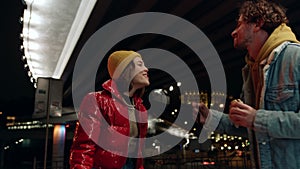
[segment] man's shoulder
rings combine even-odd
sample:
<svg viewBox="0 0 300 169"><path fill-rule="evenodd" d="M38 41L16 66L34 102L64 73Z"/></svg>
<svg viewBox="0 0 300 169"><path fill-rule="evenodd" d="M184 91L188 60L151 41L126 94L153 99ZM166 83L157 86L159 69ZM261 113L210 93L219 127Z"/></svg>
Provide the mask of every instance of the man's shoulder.
<svg viewBox="0 0 300 169"><path fill-rule="evenodd" d="M294 57L299 58L300 56L300 43L290 42L288 43L287 44L284 50L285 51L285 55L287 55L294 58Z"/></svg>
<svg viewBox="0 0 300 169"><path fill-rule="evenodd" d="M284 65L285 64L290 65L290 63L292 63L291 65L294 65L300 63L300 43L288 42L290 43L287 43L286 47L283 49L281 53L282 53L282 57Z"/></svg>
<svg viewBox="0 0 300 169"><path fill-rule="evenodd" d="M288 42L290 41L286 42L285 42L280 45L274 50L276 54L277 52L278 54L279 55L283 54L284 56L299 57L300 57L300 43L292 42Z"/></svg>
<svg viewBox="0 0 300 169"><path fill-rule="evenodd" d="M287 49L292 50L300 50L300 43L293 42L289 42L286 47Z"/></svg>

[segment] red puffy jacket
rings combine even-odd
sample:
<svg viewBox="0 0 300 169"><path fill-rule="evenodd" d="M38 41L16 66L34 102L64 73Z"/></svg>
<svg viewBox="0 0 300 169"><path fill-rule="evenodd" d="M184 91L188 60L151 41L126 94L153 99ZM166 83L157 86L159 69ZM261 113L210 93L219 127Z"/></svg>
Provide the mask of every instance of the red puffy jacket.
<svg viewBox="0 0 300 169"><path fill-rule="evenodd" d="M108 80L102 85L105 90L98 92L92 92L85 96L80 106L80 110L78 114L79 123L77 124L70 152L70 169L90 169L94 168L99 169L118 169L123 167L126 162L126 157L128 150L128 146L130 127L128 115L128 107L121 99L120 95L113 80ZM142 99L138 97L133 97L136 111L136 118L139 131L138 156L136 169L143 169L142 151L144 143L144 139L147 133L147 113L146 109L142 103Z"/></svg>

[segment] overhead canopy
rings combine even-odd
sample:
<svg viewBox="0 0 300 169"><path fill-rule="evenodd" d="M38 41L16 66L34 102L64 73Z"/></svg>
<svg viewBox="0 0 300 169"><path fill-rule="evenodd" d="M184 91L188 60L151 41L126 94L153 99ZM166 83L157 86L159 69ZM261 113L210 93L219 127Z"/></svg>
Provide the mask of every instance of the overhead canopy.
<svg viewBox="0 0 300 169"><path fill-rule="evenodd" d="M77 42L95 4L97 0L25 0L26 4L26 9L24 10L22 35L23 39L24 58L29 66L30 74L35 82L38 77L45 77L60 78Z"/></svg>

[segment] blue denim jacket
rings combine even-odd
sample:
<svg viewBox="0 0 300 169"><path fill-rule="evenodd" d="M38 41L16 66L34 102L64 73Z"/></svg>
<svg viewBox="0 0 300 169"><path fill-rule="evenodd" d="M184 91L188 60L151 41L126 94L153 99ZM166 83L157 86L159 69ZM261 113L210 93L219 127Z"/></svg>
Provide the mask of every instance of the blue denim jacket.
<svg viewBox="0 0 300 169"><path fill-rule="evenodd" d="M230 121L227 114L222 113L212 110L211 116L220 117L216 130L220 132L226 132L227 134L238 135L248 137L251 143L252 157L252 162L254 163L254 155L258 155L259 163L255 168L254 164L252 168L271 169L300 169L300 115L299 111L300 107L300 94L299 90L300 82L300 44L285 42L271 52L262 69L264 76L263 82L264 86L263 87L260 108L257 112L254 123L254 131L242 127L236 128ZM251 105L250 101L253 93L249 88L250 82L247 81L249 68L247 65L243 71L243 77L244 81L243 88L243 98L246 103ZM256 137L251 137L253 133ZM258 153L253 153L256 149Z"/></svg>
<svg viewBox="0 0 300 169"><path fill-rule="evenodd" d="M274 168L279 169L283 168L288 169L300 169L300 115L299 111L300 107L300 98L299 94L300 78L300 45L287 42L275 49L274 58L264 73L265 79L265 87L261 109L257 111L256 119L254 123L257 140L259 145L261 166L263 168Z"/></svg>

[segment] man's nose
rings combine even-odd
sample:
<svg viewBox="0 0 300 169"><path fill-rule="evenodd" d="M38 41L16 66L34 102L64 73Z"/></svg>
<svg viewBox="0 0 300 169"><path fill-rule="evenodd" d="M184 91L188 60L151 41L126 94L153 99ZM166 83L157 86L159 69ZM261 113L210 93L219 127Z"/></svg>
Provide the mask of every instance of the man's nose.
<svg viewBox="0 0 300 169"><path fill-rule="evenodd" d="M236 30L233 30L231 34L231 35L233 38L236 37Z"/></svg>

